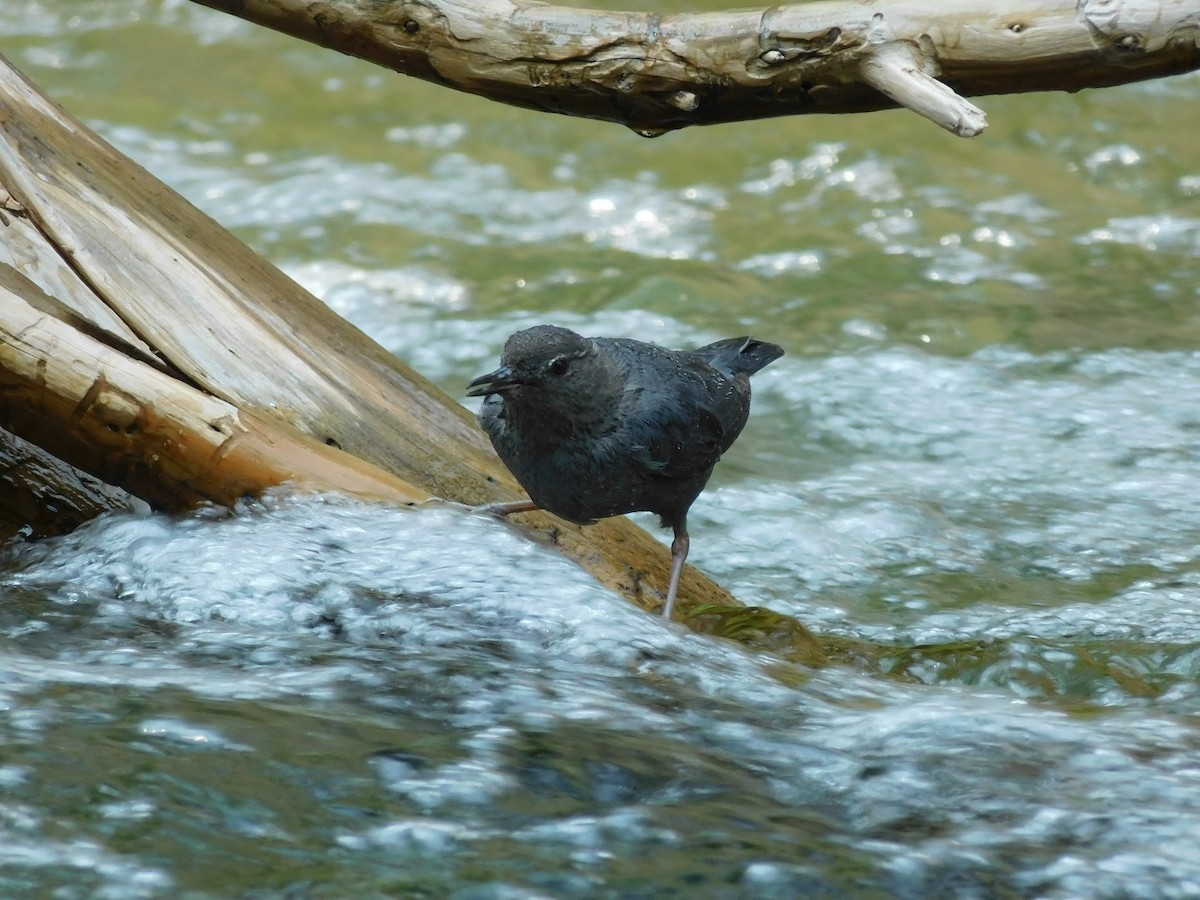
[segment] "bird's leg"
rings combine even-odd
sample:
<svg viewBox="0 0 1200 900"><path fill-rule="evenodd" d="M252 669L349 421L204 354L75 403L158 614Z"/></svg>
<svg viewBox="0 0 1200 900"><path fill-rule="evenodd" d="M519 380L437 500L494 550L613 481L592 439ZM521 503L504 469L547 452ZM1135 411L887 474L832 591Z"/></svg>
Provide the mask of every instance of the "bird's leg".
<svg viewBox="0 0 1200 900"><path fill-rule="evenodd" d="M472 509L473 512L489 514L502 518L512 514L540 510L540 506L531 500L523 500L521 501L501 502L482 505Z"/></svg>
<svg viewBox="0 0 1200 900"><path fill-rule="evenodd" d="M690 543L690 539L686 529L686 521L682 521L674 526L674 538L671 545L672 561L672 567L666 601L662 613L665 618L671 618L683 566L688 554Z"/></svg>

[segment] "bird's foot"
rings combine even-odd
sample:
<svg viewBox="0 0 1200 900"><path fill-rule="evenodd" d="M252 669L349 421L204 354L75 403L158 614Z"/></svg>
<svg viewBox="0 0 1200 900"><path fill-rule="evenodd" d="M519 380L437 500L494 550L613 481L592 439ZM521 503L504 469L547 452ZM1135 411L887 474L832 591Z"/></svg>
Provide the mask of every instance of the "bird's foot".
<svg viewBox="0 0 1200 900"><path fill-rule="evenodd" d="M537 504L529 500L521 501L501 502L486 504L471 508L472 512L489 515L499 518L518 513L533 511L540 509Z"/></svg>
<svg viewBox="0 0 1200 900"><path fill-rule="evenodd" d="M678 589L684 563L687 557L690 545L690 539L686 529L686 524L681 524L676 526L674 539L671 546L672 558L672 565L667 595L662 612L663 617L668 620L672 619Z"/></svg>

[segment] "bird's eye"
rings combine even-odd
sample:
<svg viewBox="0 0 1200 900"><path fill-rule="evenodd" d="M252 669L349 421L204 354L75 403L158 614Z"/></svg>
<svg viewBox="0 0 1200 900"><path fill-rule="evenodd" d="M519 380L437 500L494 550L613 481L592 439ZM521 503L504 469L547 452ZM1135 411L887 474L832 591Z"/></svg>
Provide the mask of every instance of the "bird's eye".
<svg viewBox="0 0 1200 900"><path fill-rule="evenodd" d="M549 370L552 375L559 377L565 375L569 367L569 359L565 356L558 356L549 364Z"/></svg>

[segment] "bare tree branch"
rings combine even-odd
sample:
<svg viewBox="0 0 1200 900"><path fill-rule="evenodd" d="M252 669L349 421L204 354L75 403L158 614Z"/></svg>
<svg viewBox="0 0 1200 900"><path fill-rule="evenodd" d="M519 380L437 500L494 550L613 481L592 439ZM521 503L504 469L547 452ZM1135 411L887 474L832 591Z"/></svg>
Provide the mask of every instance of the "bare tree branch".
<svg viewBox="0 0 1200 900"><path fill-rule="evenodd" d="M959 135L974 136L986 126L984 114L964 96L1103 87L1200 69L1200 8L1194 0L941 0L877 0L863 3L846 0L719 12L667 15L580 10L519 0L195 0L201 4L406 74L516 106L621 123L649 137L682 127L786 115L869 111L903 105Z"/></svg>

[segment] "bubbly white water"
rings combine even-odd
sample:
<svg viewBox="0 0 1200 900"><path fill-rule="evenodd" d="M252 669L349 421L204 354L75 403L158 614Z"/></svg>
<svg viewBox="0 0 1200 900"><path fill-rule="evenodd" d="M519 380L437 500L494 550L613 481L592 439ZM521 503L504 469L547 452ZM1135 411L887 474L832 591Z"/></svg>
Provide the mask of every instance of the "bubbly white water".
<svg viewBox="0 0 1200 900"><path fill-rule="evenodd" d="M745 827L766 843L740 864L744 887L772 885L785 893L801 882L789 845L833 842L824 852L851 853L899 893L915 893L1004 866L1014 887L1087 893L1131 890L1158 872L1200 880L1186 848L1196 825L1195 732L1167 715L1146 715L1134 697L1113 697L1127 711L1084 720L1021 701L1012 689L893 682L835 666L792 686L775 679L770 662L633 609L556 555L489 518L443 508L412 512L344 501L294 497L253 504L234 515L110 516L63 538L9 551L4 594L44 598L24 616L7 615L0 667L7 694L6 741L47 742L57 730L85 728L98 714L69 698L106 689L136 696L144 710L103 725L102 735L121 734L122 755L149 753L189 769L213 765L256 774L280 750L269 735L227 715L255 718L274 708L302 735L325 720L348 730L364 718L401 749L322 738L361 761L391 810L373 824L337 826L336 846L363 857L442 855L449 878L466 860L504 840L545 863L562 852L602 872L628 849L665 856L672 871L689 871L701 833ZM107 797L96 811L114 821L169 822L169 809L130 788ZM331 775L314 770L294 786L287 805L314 803ZM275 840L290 839L275 815L258 814L244 826ZM41 767L35 761L9 769L10 790L25 790ZM186 691L190 713L162 707L161 694ZM1028 615L1019 634L1061 637ZM101 855L71 854L109 881ZM141 871L150 895L165 875L152 867ZM999 627L977 614L986 638ZM63 852L38 842L48 861ZM33 832L49 826L34 812Z"/></svg>

